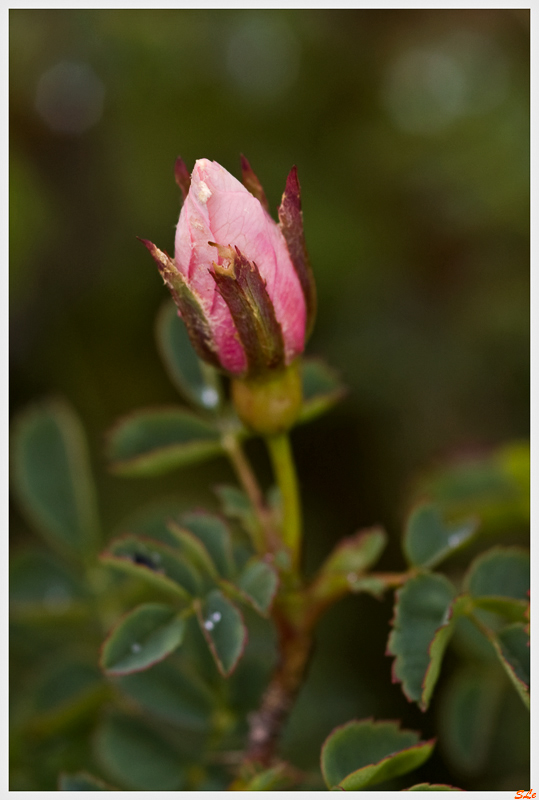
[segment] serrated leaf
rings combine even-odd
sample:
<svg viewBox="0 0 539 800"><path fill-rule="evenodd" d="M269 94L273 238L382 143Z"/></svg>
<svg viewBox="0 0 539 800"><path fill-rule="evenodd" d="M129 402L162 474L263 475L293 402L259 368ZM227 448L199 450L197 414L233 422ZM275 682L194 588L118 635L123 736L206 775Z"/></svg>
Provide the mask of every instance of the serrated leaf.
<svg viewBox="0 0 539 800"><path fill-rule="evenodd" d="M192 674L169 659L153 666L145 671L126 675L118 679L118 684L125 693L139 704L145 710L168 722L193 731L204 732L210 728L214 704L214 699L210 691L197 674Z"/></svg>
<svg viewBox="0 0 539 800"><path fill-rule="evenodd" d="M185 622L172 607L162 604L148 603L138 607L122 618L109 634L102 648L100 663L103 670L109 675L123 675L143 670L164 659L182 643L185 631Z"/></svg>
<svg viewBox="0 0 539 800"><path fill-rule="evenodd" d="M141 579L151 584L160 590L169 592L187 601L202 591L203 587L200 576L194 567L181 558L181 554L177 553L166 545L156 541L135 536L126 535L110 543L107 550L100 555L100 560L107 565Z"/></svg>
<svg viewBox="0 0 539 800"><path fill-rule="evenodd" d="M438 628L435 633L428 650L429 658L429 662L422 683L422 691L421 698L418 704L423 711L428 708L434 688L439 676L443 657L447 646L454 632L456 622L459 616L467 610L468 606L468 601L466 597L458 597L449 608L447 621Z"/></svg>
<svg viewBox="0 0 539 800"><path fill-rule="evenodd" d="M437 784L421 783L403 790L404 791L463 791L463 790L453 786L444 784Z"/></svg>
<svg viewBox="0 0 539 800"><path fill-rule="evenodd" d="M247 631L241 613L233 603L218 590L213 590L202 602L198 602L197 615L201 629L213 655L219 671L226 677L234 670L244 650L247 640Z"/></svg>
<svg viewBox="0 0 539 800"><path fill-rule="evenodd" d="M181 519L182 526L195 535L204 545L220 575L225 578L230 578L234 570L232 554L232 542L230 532L225 522L218 516L201 511L184 514Z"/></svg>
<svg viewBox="0 0 539 800"><path fill-rule="evenodd" d="M501 616L512 622L527 622L527 617L529 604L522 600L493 596L482 597L474 598L473 602L475 607Z"/></svg>
<svg viewBox="0 0 539 800"><path fill-rule="evenodd" d="M517 623L504 628L491 638L501 663L524 703L529 710L530 707L530 697L529 693L530 683L530 656L529 637L524 626Z"/></svg>
<svg viewBox="0 0 539 800"><path fill-rule="evenodd" d="M444 576L437 574L422 574L409 580L396 594L396 602L393 623L393 629L389 637L387 650L388 654L396 656L393 666L393 681L402 683L403 692L409 700L421 701L425 677L431 661L430 647L438 629L448 622L451 603L455 595L455 588Z"/></svg>
<svg viewBox="0 0 539 800"><path fill-rule="evenodd" d="M171 380L182 395L193 404L207 411L216 411L221 403L220 379L215 370L199 360L192 346L184 323L178 315L177 308L173 302L167 302L161 309L158 316L156 326L156 335L159 352Z"/></svg>
<svg viewBox="0 0 539 800"><path fill-rule="evenodd" d="M366 571L377 562L387 542L387 536L381 528L375 527L371 529L360 531L355 535L342 539L327 559L322 568L323 573L354 573Z"/></svg>
<svg viewBox="0 0 539 800"><path fill-rule="evenodd" d="M191 563L204 574L205 573L214 579L218 579L218 573L215 565L208 551L202 541L196 535L173 520L169 520L168 525L168 530L175 540L176 545L184 558Z"/></svg>
<svg viewBox="0 0 539 800"><path fill-rule="evenodd" d="M34 525L52 546L72 555L87 556L98 546L99 526L95 492L84 433L78 417L68 405L58 400L51 400L30 408L21 414L14 425L12 437L13 449L13 485L20 503Z"/></svg>
<svg viewBox="0 0 539 800"><path fill-rule="evenodd" d="M113 791L113 788L91 774L82 771L77 773L69 774L64 773L60 775L59 782L59 790L64 791Z"/></svg>
<svg viewBox="0 0 539 800"><path fill-rule="evenodd" d="M321 757L321 766L324 779L328 788L357 791L409 772L421 765L429 757L435 741L419 742L419 734L413 731L399 729L397 722L378 721L369 720L352 721L335 729L326 740L322 748Z"/></svg>
<svg viewBox="0 0 539 800"><path fill-rule="evenodd" d="M423 504L414 509L408 518L403 539L403 548L407 561L411 565L430 569L438 564L469 541L478 529L478 520L471 519L459 524L446 525L438 507L432 504Z"/></svg>
<svg viewBox="0 0 539 800"><path fill-rule="evenodd" d="M303 395L303 403L299 418L298 423L308 422L329 410L344 396L346 390L335 373L322 361L315 359L304 359L301 368L301 372Z"/></svg>
<svg viewBox="0 0 539 800"><path fill-rule="evenodd" d="M486 766L490 747L496 725L503 689L499 674L491 668L478 669L470 665L458 669L453 675L441 694L440 715L440 743L446 757L458 771L469 776L480 775Z"/></svg>
<svg viewBox="0 0 539 800"><path fill-rule="evenodd" d="M114 781L127 789L153 791L177 791L183 789L185 784L185 768L179 763L178 754L169 742L135 718L114 714L105 720L97 730L95 741L96 755L103 768Z"/></svg>
<svg viewBox="0 0 539 800"><path fill-rule="evenodd" d="M278 587L279 580L277 572L271 565L258 558L253 557L246 565L239 577L237 582L237 586L248 599L256 610L264 616L268 615L270 609Z"/></svg>
<svg viewBox="0 0 539 800"><path fill-rule="evenodd" d="M495 547L480 555L471 565L465 578L465 587L472 597L478 598L487 596L509 598L527 602L530 585L530 561L529 554L520 548L512 547Z"/></svg>
<svg viewBox="0 0 539 800"><path fill-rule="evenodd" d="M177 408L146 409L135 412L119 421L109 434L107 454L112 469L115 473L127 476L146 476L159 475L185 465L195 463L223 453L219 430L212 424L183 409Z"/></svg>

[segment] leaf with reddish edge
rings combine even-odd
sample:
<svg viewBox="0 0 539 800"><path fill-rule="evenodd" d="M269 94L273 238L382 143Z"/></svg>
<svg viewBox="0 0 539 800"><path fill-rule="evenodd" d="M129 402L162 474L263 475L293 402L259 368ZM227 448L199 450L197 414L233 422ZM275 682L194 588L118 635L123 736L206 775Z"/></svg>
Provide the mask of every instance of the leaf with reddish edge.
<svg viewBox="0 0 539 800"><path fill-rule="evenodd" d="M469 519L457 524L446 524L438 507L433 504L425 503L419 505L413 509L407 521L403 541L403 551L410 565L431 569L468 542L477 531L480 521L476 519Z"/></svg>
<svg viewBox="0 0 539 800"><path fill-rule="evenodd" d="M241 153L241 160L242 180L244 185L253 196L257 198L266 211L269 211L269 208L266 196L262 186L258 178L254 172L249 162L245 156Z"/></svg>
<svg viewBox="0 0 539 800"><path fill-rule="evenodd" d="M322 566L321 573L336 573L363 572L373 566L379 558L387 542L387 536L381 527L376 526L372 528L360 531L354 535L343 539L339 542Z"/></svg>
<svg viewBox="0 0 539 800"><path fill-rule="evenodd" d="M306 340L312 331L316 314L316 287L306 248L303 226L303 218L301 206L301 195L296 165L294 166L288 175L285 188L278 211L281 229L286 242L289 254L300 283L304 295L306 306Z"/></svg>
<svg viewBox="0 0 539 800"><path fill-rule="evenodd" d="M272 604L278 588L279 578L276 570L265 561L254 556L245 566L237 581L237 586L244 599L259 613L265 617L269 616Z"/></svg>
<svg viewBox="0 0 539 800"><path fill-rule="evenodd" d="M404 791L463 791L462 789L450 785L442 784L438 784L420 783L406 789L401 790Z"/></svg>
<svg viewBox="0 0 539 800"><path fill-rule="evenodd" d="M171 548L166 545L151 539L127 534L110 543L107 550L101 554L100 559L103 563L146 581L161 590L171 592L186 602L190 601L192 596L201 592L202 585L198 571L191 565L181 560L181 556Z"/></svg>
<svg viewBox="0 0 539 800"><path fill-rule="evenodd" d="M107 454L111 471L118 475L133 476L154 476L222 454L223 450L220 434L216 427L207 421L181 407L159 407L139 410L131 413L120 419L108 434L107 445Z"/></svg>
<svg viewBox="0 0 539 800"><path fill-rule="evenodd" d="M181 157L177 157L174 170L175 180L182 193L184 202L189 191L191 180L191 176L185 163Z"/></svg>
<svg viewBox="0 0 539 800"><path fill-rule="evenodd" d="M494 547L481 554L472 562L464 580L464 584L470 594L475 598L495 597L500 598L509 598L527 603L530 586L530 557L528 552L522 548L516 547Z"/></svg>
<svg viewBox="0 0 539 800"><path fill-rule="evenodd" d="M422 691L421 698L418 704L420 708L424 711L428 708L434 688L439 676L443 657L447 646L455 628L455 624L458 617L469 609L469 600L467 596L457 597L449 609L447 622L437 629L431 642L428 651L430 660L422 682Z"/></svg>
<svg viewBox="0 0 539 800"><path fill-rule="evenodd" d="M451 604L456 592L452 583L442 575L425 573L408 580L404 586L396 592L396 601L394 615L386 653L396 657L393 663L392 674L393 682L401 682L404 694L411 701L422 701L424 683L431 659L430 646L439 628L448 623ZM430 680L425 692L427 699L431 690Z"/></svg>
<svg viewBox="0 0 539 800"><path fill-rule="evenodd" d="M400 723L393 721L375 721L371 718L364 720L353 720L335 729L324 742L321 753L321 768L324 779L329 789L339 789L349 791L358 791L406 773L418 767L430 756L435 740L421 742L418 732L398 728Z"/></svg>
<svg viewBox="0 0 539 800"><path fill-rule="evenodd" d="M529 638L524 626L517 623L500 630L496 635L492 634L490 638L500 661L510 679L527 708L530 709L530 655Z"/></svg>
<svg viewBox="0 0 539 800"><path fill-rule="evenodd" d="M100 666L107 675L125 675L144 670L164 659L182 643L185 631L185 620L178 616L177 610L164 604L149 603L141 605L121 618L109 634L102 647L100 659Z"/></svg>
<svg viewBox="0 0 539 800"><path fill-rule="evenodd" d="M183 527L171 518L167 523L167 528L175 538L183 556L202 572L206 573L214 579L218 579L218 572L211 556L202 540L191 531Z"/></svg>
<svg viewBox="0 0 539 800"><path fill-rule="evenodd" d="M203 601L196 601L195 605L197 616L200 626L220 673L225 677L229 676L235 669L244 651L247 641L247 629L244 623L242 615L238 608L218 590L212 590Z"/></svg>
<svg viewBox="0 0 539 800"><path fill-rule="evenodd" d="M194 511L181 516L180 524L201 541L221 576L228 579L234 574L234 566L232 552L232 543L230 531L226 522L217 515L208 513L204 511Z"/></svg>

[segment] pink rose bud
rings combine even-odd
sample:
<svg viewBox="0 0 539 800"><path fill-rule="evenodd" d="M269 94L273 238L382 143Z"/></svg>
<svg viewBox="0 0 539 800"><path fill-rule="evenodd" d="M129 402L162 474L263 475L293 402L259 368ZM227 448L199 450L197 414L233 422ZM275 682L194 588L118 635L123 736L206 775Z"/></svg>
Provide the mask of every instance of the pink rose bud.
<svg viewBox="0 0 539 800"><path fill-rule="evenodd" d="M176 161L175 176L185 198L176 231L174 260L148 241L142 240L155 260L185 323L193 345L201 358L235 377L257 377L289 365L303 350L314 320L316 301L315 288L304 240L299 184L295 167L290 171L279 212L280 225L274 222L267 210L267 202L261 185L246 159L242 157L243 185L217 163L202 158L196 162L191 177L182 159Z"/></svg>

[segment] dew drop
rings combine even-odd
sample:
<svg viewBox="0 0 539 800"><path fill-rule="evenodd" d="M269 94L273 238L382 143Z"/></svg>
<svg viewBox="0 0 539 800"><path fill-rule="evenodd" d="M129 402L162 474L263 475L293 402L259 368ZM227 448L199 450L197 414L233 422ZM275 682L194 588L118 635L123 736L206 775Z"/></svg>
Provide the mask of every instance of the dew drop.
<svg viewBox="0 0 539 800"><path fill-rule="evenodd" d="M205 387L202 391L201 396L201 400L204 406L208 408L213 408L217 406L219 400L219 396L217 391L212 387Z"/></svg>
<svg viewBox="0 0 539 800"><path fill-rule="evenodd" d="M221 615L222 616L220 612L215 612L211 614L211 619L214 623L218 623L221 619Z"/></svg>
<svg viewBox="0 0 539 800"><path fill-rule="evenodd" d="M454 548L458 546L462 541L465 537L465 534L461 533L455 533L450 536L448 540L448 544L450 548Z"/></svg>
<svg viewBox="0 0 539 800"><path fill-rule="evenodd" d="M209 631L213 630L214 626L214 622L210 619L209 619L204 622L204 628Z"/></svg>
<svg viewBox="0 0 539 800"><path fill-rule="evenodd" d="M131 646L131 648L132 652L136 654L141 652L142 648L142 646L138 643L133 643Z"/></svg>

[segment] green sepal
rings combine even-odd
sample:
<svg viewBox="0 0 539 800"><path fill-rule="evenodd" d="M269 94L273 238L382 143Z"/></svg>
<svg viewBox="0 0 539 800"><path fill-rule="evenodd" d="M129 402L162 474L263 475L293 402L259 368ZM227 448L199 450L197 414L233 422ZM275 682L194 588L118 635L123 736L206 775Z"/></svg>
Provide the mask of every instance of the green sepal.
<svg viewBox="0 0 539 800"><path fill-rule="evenodd" d="M107 675L125 675L147 669L165 658L182 644L185 632L185 620L179 616L177 610L164 604L149 603L141 605L126 615L117 623L109 634L103 645L100 658L100 666Z"/></svg>
<svg viewBox="0 0 539 800"><path fill-rule="evenodd" d="M222 390L219 376L212 367L199 360L194 350L185 324L178 314L178 309L173 302L167 301L162 307L158 315L156 323L156 338L159 352L168 374L171 380L178 390L190 403L206 411L217 412L222 402Z"/></svg>
<svg viewBox="0 0 539 800"><path fill-rule="evenodd" d="M325 782L330 790L337 789L348 791L358 791L406 773L420 766L431 754L435 741L420 742L419 734L413 731L399 729L398 723L391 721L376 722L371 719L357 721L352 721L335 729L325 741L321 753L321 767Z"/></svg>
<svg viewBox="0 0 539 800"><path fill-rule="evenodd" d="M390 634L386 654L395 656L392 669L392 682L400 682L405 695L409 700L418 702L421 707L425 706L432 691L431 686L435 673L429 678L429 684L425 688L425 682L431 661L431 646L439 629L449 623L451 604L456 593L455 588L444 576L437 574L422 574L408 580L404 586L396 592L396 601L393 622L393 629ZM439 638L434 650L437 663L444 648L447 633L439 633ZM430 668L438 671L439 665Z"/></svg>
<svg viewBox="0 0 539 800"><path fill-rule="evenodd" d="M479 523L478 519L470 519L461 523L448 525L443 520L442 515L438 507L432 504L422 504L414 509L410 515L407 522L403 540L403 550L409 565L431 569L465 544L469 542L478 529Z"/></svg>
<svg viewBox="0 0 539 800"><path fill-rule="evenodd" d="M177 269L172 259L164 252L160 250L152 243L147 240L139 239L149 251L157 265L162 278L169 289L173 299L179 310L186 326L190 340L198 355L202 360L219 369L221 366L219 361L211 327L199 299L189 287L183 276Z"/></svg>
<svg viewBox="0 0 539 800"><path fill-rule="evenodd" d="M68 405L60 400L48 400L30 407L21 413L13 426L12 443L13 487L23 510L39 532L52 547L69 556L86 557L99 546L99 524L95 491L84 432L78 417Z"/></svg>
<svg viewBox="0 0 539 800"><path fill-rule="evenodd" d="M112 471L117 474L127 476L148 476L159 475L183 466L199 462L220 455L223 451L219 430L211 423L184 409L173 407L138 410L118 421L108 435L107 446L107 456Z"/></svg>
<svg viewBox="0 0 539 800"><path fill-rule="evenodd" d="M111 542L106 551L101 554L100 560L107 565L141 579L151 584L162 591L166 591L188 602L192 597L202 591L203 585L199 574L193 566L182 559L181 555L166 545L153 540L127 534Z"/></svg>
<svg viewBox="0 0 539 800"><path fill-rule="evenodd" d="M237 247L226 247L210 242L217 248L220 264L214 263L210 273L215 281L219 293L228 306L247 360L248 367L246 374L250 377L255 377L268 371L279 370L285 366L285 356L284 341L281 326L276 317L274 307L267 290L266 284L254 262L249 262Z"/></svg>
<svg viewBox="0 0 539 800"><path fill-rule="evenodd" d="M221 591L216 589L209 593L203 601L196 601L197 618L201 629L219 670L224 677L228 677L235 669L243 653L247 640L247 630L240 611Z"/></svg>

